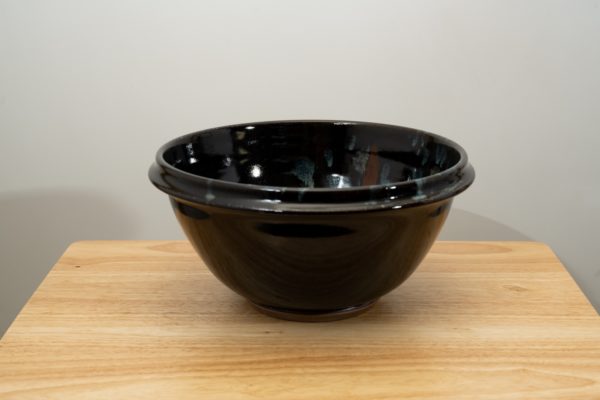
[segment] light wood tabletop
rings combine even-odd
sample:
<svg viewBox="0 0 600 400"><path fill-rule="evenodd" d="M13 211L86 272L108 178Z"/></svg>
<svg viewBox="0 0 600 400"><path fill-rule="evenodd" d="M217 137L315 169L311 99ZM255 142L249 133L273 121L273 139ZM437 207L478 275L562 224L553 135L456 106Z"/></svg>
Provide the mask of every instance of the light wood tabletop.
<svg viewBox="0 0 600 400"><path fill-rule="evenodd" d="M545 244L529 242L437 242L421 266L408 281L382 299L371 311L352 319L325 323L301 323L273 319L256 312L247 302L222 285L213 277L186 241L87 241L71 244L0 341L0 399L330 399L600 399L600 318L550 249Z"/></svg>

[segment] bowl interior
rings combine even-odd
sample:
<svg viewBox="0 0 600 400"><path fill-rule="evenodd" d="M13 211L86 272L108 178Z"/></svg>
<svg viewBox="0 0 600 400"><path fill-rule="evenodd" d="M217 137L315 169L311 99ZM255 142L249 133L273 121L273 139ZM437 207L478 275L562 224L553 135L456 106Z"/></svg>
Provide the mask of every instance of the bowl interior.
<svg viewBox="0 0 600 400"><path fill-rule="evenodd" d="M190 135L168 148L163 154L164 160L175 168L195 175L237 183L300 188L334 188L366 186L408 181L428 176L450 168L460 160L460 153L441 138L412 129L382 125L344 122L298 122L267 123L234 126L205 131Z"/></svg>

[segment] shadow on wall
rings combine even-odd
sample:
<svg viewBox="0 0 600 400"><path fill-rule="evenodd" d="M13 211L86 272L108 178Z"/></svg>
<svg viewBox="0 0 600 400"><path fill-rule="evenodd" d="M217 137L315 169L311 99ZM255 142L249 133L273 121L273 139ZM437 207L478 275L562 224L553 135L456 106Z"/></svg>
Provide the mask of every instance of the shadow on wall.
<svg viewBox="0 0 600 400"><path fill-rule="evenodd" d="M503 240L528 241L533 239L518 231L508 226L486 217L460 209L452 208L449 216L439 237L440 240Z"/></svg>
<svg viewBox="0 0 600 400"><path fill-rule="evenodd" d="M136 230L136 224L131 213L107 196L89 192L62 190L38 190L0 195L0 338L31 295L69 244L77 240L94 239L124 239L134 237Z"/></svg>

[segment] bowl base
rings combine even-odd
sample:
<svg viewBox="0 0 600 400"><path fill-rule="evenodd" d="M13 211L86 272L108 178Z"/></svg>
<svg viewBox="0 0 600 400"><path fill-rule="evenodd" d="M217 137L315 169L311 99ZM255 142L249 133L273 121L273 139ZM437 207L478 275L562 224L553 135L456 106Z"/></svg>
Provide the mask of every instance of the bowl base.
<svg viewBox="0 0 600 400"><path fill-rule="evenodd" d="M356 316L365 312L375 305L378 299L355 306L348 307L337 310L317 311L301 311L278 308L260 305L250 302L250 304L260 312L271 317L292 321L305 322L328 322L350 318Z"/></svg>

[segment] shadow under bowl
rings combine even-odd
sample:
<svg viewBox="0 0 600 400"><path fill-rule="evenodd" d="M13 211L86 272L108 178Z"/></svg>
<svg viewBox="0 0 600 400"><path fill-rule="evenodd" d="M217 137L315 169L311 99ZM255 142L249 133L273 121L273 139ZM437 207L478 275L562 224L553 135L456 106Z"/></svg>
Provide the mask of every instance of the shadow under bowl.
<svg viewBox="0 0 600 400"><path fill-rule="evenodd" d="M227 286L250 301L262 312L280 318L303 321L326 321L350 317L366 310L380 297L397 287L415 270L435 240L448 214L453 197L467 188L474 180L474 169L468 162L466 152L457 144L440 136L404 127L361 122L337 121L278 121L234 125L206 130L180 137L161 147L149 172L150 181L168 195L177 218L190 241L215 276Z"/></svg>

